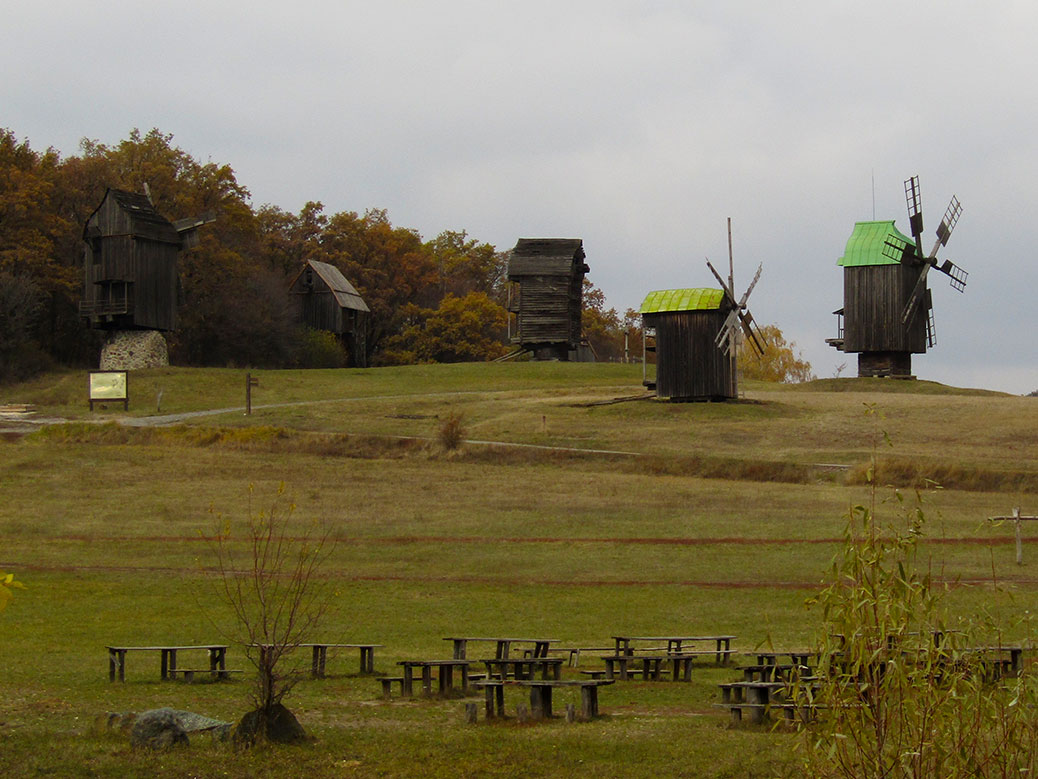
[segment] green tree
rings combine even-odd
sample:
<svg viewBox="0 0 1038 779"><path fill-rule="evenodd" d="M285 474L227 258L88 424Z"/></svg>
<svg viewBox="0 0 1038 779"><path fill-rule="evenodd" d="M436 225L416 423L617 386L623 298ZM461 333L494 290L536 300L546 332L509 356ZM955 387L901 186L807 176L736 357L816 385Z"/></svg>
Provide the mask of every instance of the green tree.
<svg viewBox="0 0 1038 779"><path fill-rule="evenodd" d="M759 357L754 350L743 347L738 350L738 368L743 378L785 383L800 383L814 379L811 366L796 349L796 343L786 341L780 329L774 324L760 328L763 335L764 351Z"/></svg>

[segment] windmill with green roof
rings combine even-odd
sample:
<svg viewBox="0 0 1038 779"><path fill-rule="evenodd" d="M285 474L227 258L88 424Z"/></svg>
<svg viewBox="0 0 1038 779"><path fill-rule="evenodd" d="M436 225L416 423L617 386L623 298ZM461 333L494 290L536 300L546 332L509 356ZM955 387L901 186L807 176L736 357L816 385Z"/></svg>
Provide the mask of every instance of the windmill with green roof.
<svg viewBox="0 0 1038 779"><path fill-rule="evenodd" d="M858 354L858 377L884 376L911 378L911 354L922 353L936 344L931 293L926 284L927 274L932 267L949 276L953 289L963 292L968 273L947 259L938 264L937 253L948 241L962 211L959 201L953 196L937 232L937 238L928 256L921 251L923 226L918 176L904 182L912 237L905 236L896 228L893 220L857 222L838 262L844 269L844 307L834 312L839 318L839 335L826 341L840 351Z"/></svg>
<svg viewBox="0 0 1038 779"><path fill-rule="evenodd" d="M741 298L736 301L731 270L731 228L729 219L729 243L730 273L727 283L707 260L707 264L722 288L692 288L651 291L642 303L643 334L648 328L655 332L656 381L645 380L646 385L656 390L657 396L675 401L720 400L738 397L736 358L741 329L747 343L759 353L763 352L762 337L746 305L749 296L761 274L760 265L753 280Z"/></svg>

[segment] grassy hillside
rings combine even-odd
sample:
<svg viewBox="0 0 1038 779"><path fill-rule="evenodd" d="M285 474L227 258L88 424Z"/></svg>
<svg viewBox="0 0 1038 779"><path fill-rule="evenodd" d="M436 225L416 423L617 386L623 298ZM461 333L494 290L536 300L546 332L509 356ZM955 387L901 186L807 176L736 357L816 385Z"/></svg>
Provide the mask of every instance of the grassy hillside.
<svg viewBox="0 0 1038 779"><path fill-rule="evenodd" d="M985 518L1019 505L1033 512L1038 492L1038 405L1035 400L912 382L842 380L799 387L752 385L737 404L676 404L620 399L642 396L640 368L620 365L519 364L436 366L355 371L259 372L252 417L243 417L244 371L169 369L131 375L131 412L85 410L83 373L66 374L0 390L0 402L36 403L38 415L86 421L0 441L0 566L29 585L0 617L1 767L14 775L40 773L111 775L283 775L305 771L317 776L501 775L716 776L772 775L788 760L789 734L749 728L733 730L712 705L732 670L698 665L692 684L627 682L602 690L603 719L590 724L464 725L459 701L380 701L376 681L355 675L353 654L332 658L334 678L300 684L288 702L318 741L306 748L241 754L204 742L162 759L132 754L122 737L94 729L98 714L170 705L233 720L247 709L248 683L159 684L156 658L130 655L127 683L109 685L104 645L218 641L232 623L212 590L212 556L203 536L273 500L282 482L295 506L292 522L323 520L337 540L327 572L337 596L322 635L329 640L378 642L377 669L394 674L399 659L447 656L446 635L545 635L572 645L605 646L613 634L734 633L738 649L806 646L816 635L819 616L804 607L836 549L849 505L869 499L859 476L874 451L887 461L884 481L912 482L942 474L950 487L926 491L924 561L948 583L951 621L985 611L1013 626L1006 639L1034 638L1016 618L1038 609L1038 537L1026 538L1024 566L1016 566L1011 527L992 527ZM436 439L450 414L461 414L468 444L447 454ZM136 425L160 421L164 428L92 424L119 419ZM165 415L225 408L225 412L179 419ZM231 649L231 665L242 667L242 652ZM509 712L523 698L510 691Z"/></svg>

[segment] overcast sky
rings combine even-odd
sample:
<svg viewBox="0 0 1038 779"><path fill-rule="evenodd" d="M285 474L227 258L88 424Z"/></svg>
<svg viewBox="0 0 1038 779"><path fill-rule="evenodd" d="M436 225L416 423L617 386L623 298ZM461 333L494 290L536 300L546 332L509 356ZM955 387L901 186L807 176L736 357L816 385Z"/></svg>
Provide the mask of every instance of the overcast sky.
<svg viewBox="0 0 1038 779"><path fill-rule="evenodd" d="M385 208L395 226L415 228L427 239L449 228L507 250L520 237L582 237L592 280L616 309L637 308L650 290L715 285L704 260L727 262L726 217L733 219L736 285L742 292L760 262L765 267L749 306L759 323L775 323L799 346L819 377L856 374L856 358L827 347L842 300L842 271L835 265L856 220L893 219L908 234L903 180L920 175L927 247L953 193L963 203L963 215L944 255L970 272L965 295L952 290L943 274L931 274L938 345L912 361L917 376L950 384L1025 393L1038 389L1038 278L1035 189L1038 171L1038 6L1032 0L977 2L717 1L511 0L223 2L46 0L8 4L0 33L0 123L39 150L51 146L70 157L84 137L115 145L134 129L159 128L198 160L230 164L258 207L267 202L295 212L309 199L323 202L328 213Z"/></svg>

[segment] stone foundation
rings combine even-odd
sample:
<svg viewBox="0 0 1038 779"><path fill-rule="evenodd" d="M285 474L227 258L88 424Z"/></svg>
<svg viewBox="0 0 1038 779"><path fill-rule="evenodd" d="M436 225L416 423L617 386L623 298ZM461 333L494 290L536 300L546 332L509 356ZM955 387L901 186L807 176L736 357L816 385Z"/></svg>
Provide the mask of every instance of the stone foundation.
<svg viewBox="0 0 1038 779"><path fill-rule="evenodd" d="M153 330L137 330L135 331L113 331L106 340L101 350L100 370L130 370L169 366L167 342L161 332Z"/></svg>

